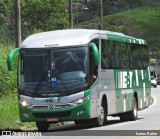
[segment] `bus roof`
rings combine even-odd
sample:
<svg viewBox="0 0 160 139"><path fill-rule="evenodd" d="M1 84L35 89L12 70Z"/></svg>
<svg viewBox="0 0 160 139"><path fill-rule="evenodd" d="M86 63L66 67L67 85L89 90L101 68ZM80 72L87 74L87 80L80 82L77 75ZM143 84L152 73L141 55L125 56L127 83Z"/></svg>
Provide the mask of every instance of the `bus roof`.
<svg viewBox="0 0 160 139"><path fill-rule="evenodd" d="M30 36L24 40L21 46L23 48L44 48L51 47L66 46L83 45L89 43L92 39L100 37L98 36L100 35L104 35L106 39L111 40L119 41L124 42L134 43L141 44L146 44L145 40L139 39L125 35L122 33L107 31L102 30L84 29L68 29L64 30L58 30L45 32L34 34Z"/></svg>

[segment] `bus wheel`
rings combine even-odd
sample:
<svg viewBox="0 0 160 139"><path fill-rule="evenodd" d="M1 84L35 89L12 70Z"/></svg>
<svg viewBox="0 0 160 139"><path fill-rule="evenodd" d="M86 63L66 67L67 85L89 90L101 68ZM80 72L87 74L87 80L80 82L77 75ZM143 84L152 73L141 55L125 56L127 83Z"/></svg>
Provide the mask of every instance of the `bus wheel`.
<svg viewBox="0 0 160 139"><path fill-rule="evenodd" d="M105 124L103 123L107 121L106 114L107 116L106 106L103 100L101 106L101 111L99 117L95 118L95 125L99 127L104 125Z"/></svg>
<svg viewBox="0 0 160 139"><path fill-rule="evenodd" d="M129 116L129 120L133 121L138 119L138 113L137 102L134 96L133 103L133 109L130 113L129 111L129 115L127 116Z"/></svg>
<svg viewBox="0 0 160 139"><path fill-rule="evenodd" d="M137 102L134 96L133 103L133 110L129 112L126 112L120 115L120 120L123 121L133 121L138 119L138 113Z"/></svg>
<svg viewBox="0 0 160 139"><path fill-rule="evenodd" d="M49 123L47 122L36 122L37 129L40 131L47 131L49 127Z"/></svg>

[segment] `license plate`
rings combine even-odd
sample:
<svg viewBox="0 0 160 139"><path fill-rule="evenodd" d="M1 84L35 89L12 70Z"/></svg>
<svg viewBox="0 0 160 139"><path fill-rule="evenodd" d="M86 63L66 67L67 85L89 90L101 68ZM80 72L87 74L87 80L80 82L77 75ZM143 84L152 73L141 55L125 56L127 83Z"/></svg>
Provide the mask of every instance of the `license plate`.
<svg viewBox="0 0 160 139"><path fill-rule="evenodd" d="M58 122L60 120L57 118L48 118L47 121L50 122Z"/></svg>

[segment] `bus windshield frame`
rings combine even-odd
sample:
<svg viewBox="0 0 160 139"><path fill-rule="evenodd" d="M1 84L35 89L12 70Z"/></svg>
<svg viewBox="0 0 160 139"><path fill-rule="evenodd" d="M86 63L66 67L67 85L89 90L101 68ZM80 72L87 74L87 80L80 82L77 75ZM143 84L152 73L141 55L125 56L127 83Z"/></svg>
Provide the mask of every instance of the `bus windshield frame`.
<svg viewBox="0 0 160 139"><path fill-rule="evenodd" d="M88 65L89 67L88 60L88 47L86 46L73 46L71 47L54 48L50 49L21 49L20 52L19 60L18 77L18 85L19 93L25 95L38 97L61 96L73 94L80 91L84 90L88 85L88 80L89 80L88 76L89 74Z"/></svg>

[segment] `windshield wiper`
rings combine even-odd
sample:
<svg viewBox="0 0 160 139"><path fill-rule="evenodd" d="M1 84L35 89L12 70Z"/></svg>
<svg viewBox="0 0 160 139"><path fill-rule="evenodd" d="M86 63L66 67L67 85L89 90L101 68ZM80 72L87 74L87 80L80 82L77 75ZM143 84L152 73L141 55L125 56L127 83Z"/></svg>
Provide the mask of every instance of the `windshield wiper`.
<svg viewBox="0 0 160 139"><path fill-rule="evenodd" d="M65 87L64 82L60 75L56 70L55 72L58 76L60 79L60 81L66 93L69 94L70 93L66 86Z"/></svg>
<svg viewBox="0 0 160 139"><path fill-rule="evenodd" d="M39 88L41 87L41 83L46 79L48 72L49 71L45 71L42 76L42 79L41 77L37 84L34 91L36 93L38 93Z"/></svg>

